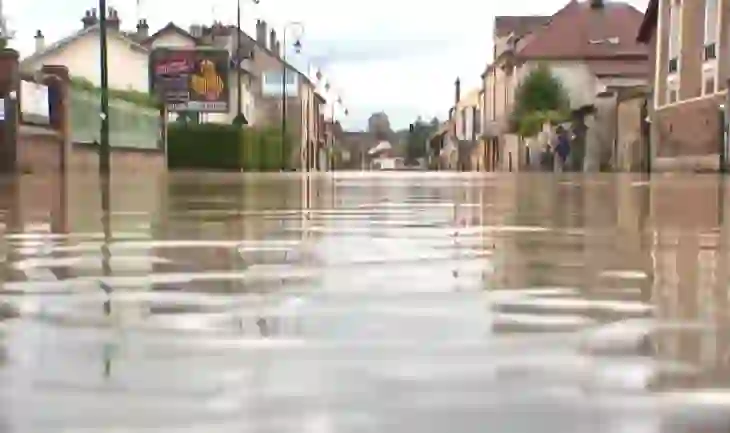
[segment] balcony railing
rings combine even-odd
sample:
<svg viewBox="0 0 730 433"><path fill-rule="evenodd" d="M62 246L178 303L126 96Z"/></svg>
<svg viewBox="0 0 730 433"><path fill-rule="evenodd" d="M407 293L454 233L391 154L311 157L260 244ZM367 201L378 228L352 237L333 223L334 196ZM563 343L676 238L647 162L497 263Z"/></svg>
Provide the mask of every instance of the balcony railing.
<svg viewBox="0 0 730 433"><path fill-rule="evenodd" d="M704 46L703 60L706 61L716 59L716 45L715 43L711 43Z"/></svg>

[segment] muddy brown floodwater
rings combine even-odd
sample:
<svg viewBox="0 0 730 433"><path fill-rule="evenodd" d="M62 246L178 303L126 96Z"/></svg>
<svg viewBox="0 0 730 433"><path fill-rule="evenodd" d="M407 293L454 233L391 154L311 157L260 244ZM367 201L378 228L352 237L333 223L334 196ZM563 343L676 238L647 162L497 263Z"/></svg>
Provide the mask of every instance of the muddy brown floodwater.
<svg viewBox="0 0 730 433"><path fill-rule="evenodd" d="M88 432L455 433L486 432L635 433L730 432L730 322L728 190L719 176L653 177L520 174L489 175L436 173L341 173L314 175L307 181L299 174L246 175L178 174L160 178L139 174L115 177L111 189L112 215L104 225L95 176L74 175L64 181L28 176L3 182L0 192L2 227L0 281L0 433Z"/></svg>

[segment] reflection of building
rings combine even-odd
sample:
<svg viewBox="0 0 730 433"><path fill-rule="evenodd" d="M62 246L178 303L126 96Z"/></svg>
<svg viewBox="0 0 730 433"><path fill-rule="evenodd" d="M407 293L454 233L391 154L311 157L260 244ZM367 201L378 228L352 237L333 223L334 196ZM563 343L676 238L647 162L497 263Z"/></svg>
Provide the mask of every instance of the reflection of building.
<svg viewBox="0 0 730 433"><path fill-rule="evenodd" d="M651 248L654 279L651 294L657 317L661 323L676 323L683 327L663 327L652 334L651 341L658 358L680 362L697 369L692 374L660 376L653 386L664 389L680 387L713 388L730 386L730 334L730 320L727 314L730 304L727 283L728 271L723 264L727 262L727 224L722 213L725 206L725 191L720 183L695 181L689 183L668 181L652 187L652 219L654 228L651 238Z"/></svg>

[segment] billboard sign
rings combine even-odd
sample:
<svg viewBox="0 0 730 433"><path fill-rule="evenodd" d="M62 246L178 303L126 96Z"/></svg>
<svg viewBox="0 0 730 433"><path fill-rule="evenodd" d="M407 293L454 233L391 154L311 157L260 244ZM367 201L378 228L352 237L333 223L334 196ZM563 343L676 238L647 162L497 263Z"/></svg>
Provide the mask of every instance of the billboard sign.
<svg viewBox="0 0 730 433"><path fill-rule="evenodd" d="M281 70L277 71L267 71L262 74L262 95L268 97L281 97L282 95L283 74ZM287 71L286 76L286 93L287 97L298 97L298 73L294 71Z"/></svg>
<svg viewBox="0 0 730 433"><path fill-rule="evenodd" d="M152 51L149 63L150 87L152 92L158 96L170 112L179 112L183 111L225 113L230 112L229 67L229 54L227 50L209 49L191 49L159 48Z"/></svg>

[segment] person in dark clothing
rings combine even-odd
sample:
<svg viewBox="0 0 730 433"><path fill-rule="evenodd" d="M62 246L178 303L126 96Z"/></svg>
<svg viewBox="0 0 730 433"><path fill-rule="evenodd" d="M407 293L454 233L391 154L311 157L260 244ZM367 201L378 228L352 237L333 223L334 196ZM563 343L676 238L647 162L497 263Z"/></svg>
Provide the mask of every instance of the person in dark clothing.
<svg viewBox="0 0 730 433"><path fill-rule="evenodd" d="M555 151L557 155L558 159L559 171L564 171L566 168L566 164L568 157L570 153L570 144L567 132L562 126L558 126L557 131L557 141Z"/></svg>

